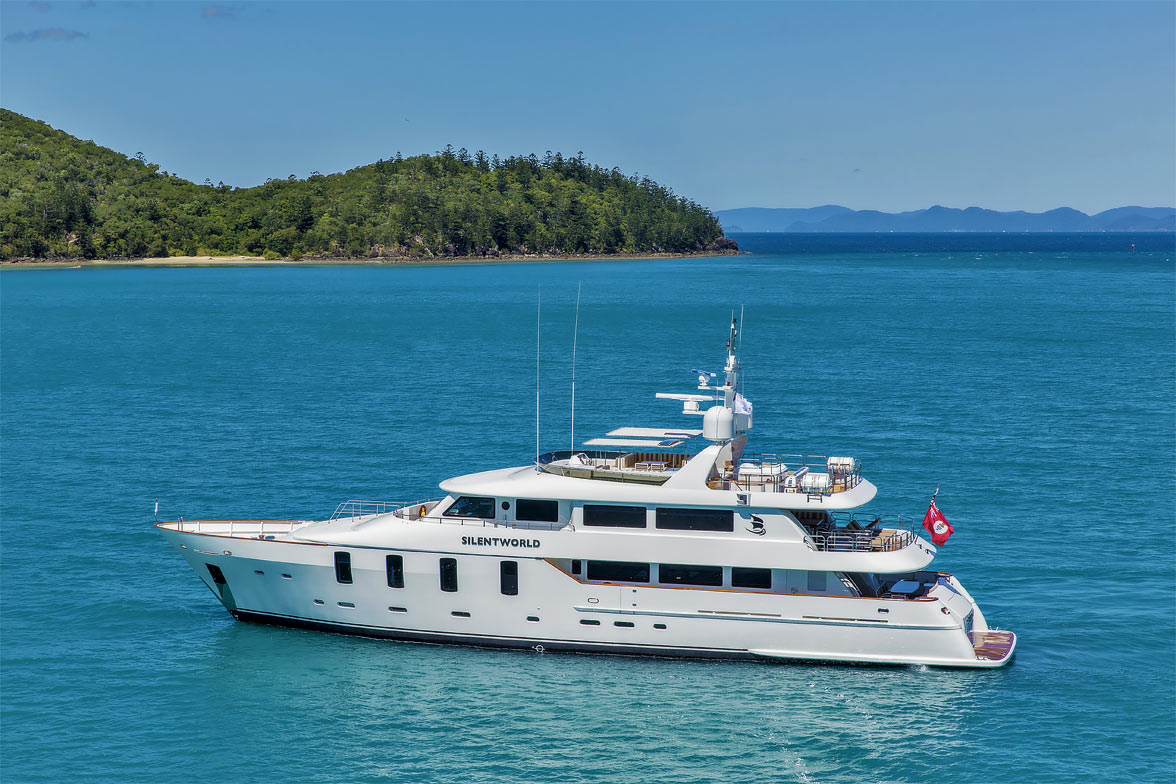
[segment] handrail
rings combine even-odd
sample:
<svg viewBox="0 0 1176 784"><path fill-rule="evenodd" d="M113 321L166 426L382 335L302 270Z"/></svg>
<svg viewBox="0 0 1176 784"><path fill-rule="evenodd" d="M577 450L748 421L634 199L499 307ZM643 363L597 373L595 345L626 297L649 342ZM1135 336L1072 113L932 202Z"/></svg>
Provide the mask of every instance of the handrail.
<svg viewBox="0 0 1176 784"><path fill-rule="evenodd" d="M915 534L908 530L884 529L880 531L867 530L859 532L827 534L810 534L808 538L815 550L825 552L891 552L900 550L913 544L915 540Z"/></svg>
<svg viewBox="0 0 1176 784"><path fill-rule="evenodd" d="M328 521L334 521L341 518L352 518L383 514L396 510L402 506L401 502L387 501L376 501L351 499L340 503L330 517Z"/></svg>
<svg viewBox="0 0 1176 784"><path fill-rule="evenodd" d="M553 523L485 520L481 518L467 518L431 513L445 496L409 502L349 500L339 504L330 520L375 516L388 513L397 519L406 521L479 527L543 530L558 530L566 527L567 523ZM419 514L423 508L425 513Z"/></svg>

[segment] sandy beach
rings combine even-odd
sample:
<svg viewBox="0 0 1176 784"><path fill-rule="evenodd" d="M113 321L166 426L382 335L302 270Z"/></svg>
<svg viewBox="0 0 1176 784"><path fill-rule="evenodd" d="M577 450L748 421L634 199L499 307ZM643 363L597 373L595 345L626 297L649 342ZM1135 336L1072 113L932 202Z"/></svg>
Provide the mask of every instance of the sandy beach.
<svg viewBox="0 0 1176 784"><path fill-rule="evenodd" d="M183 256L128 259L73 260L43 260L17 259L0 263L0 268L64 268L145 267L243 266L336 265L412 265L475 264L517 262L645 260L736 255L740 251L707 251L691 253L643 253L603 255L599 254L507 255L488 257L422 257L418 258L396 257L365 259L304 258L300 259L267 259L256 256Z"/></svg>

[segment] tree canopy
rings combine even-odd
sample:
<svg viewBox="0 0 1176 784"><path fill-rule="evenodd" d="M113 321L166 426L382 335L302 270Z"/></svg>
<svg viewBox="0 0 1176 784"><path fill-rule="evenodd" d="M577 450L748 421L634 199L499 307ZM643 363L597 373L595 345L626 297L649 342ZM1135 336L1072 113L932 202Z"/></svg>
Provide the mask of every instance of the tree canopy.
<svg viewBox="0 0 1176 784"><path fill-rule="evenodd" d="M0 108L0 258L118 258L179 255L247 255L352 258L462 256L541 253L689 252L733 247L711 211L655 182L558 154L499 157L448 148L435 154L392 158L336 174L271 180L252 188L194 183L166 172L139 153L132 158Z"/></svg>

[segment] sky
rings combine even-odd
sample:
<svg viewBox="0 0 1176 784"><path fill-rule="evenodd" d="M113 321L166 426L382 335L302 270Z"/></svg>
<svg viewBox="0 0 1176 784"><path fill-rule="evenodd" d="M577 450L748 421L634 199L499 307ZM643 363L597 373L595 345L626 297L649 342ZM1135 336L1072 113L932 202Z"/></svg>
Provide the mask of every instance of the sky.
<svg viewBox="0 0 1176 784"><path fill-rule="evenodd" d="M891 211L943 206L1040 211L1067 205L1089 213L1123 205L1176 206L1176 2L645 3L65 2L2 0L0 4L0 105L131 156L138 152L183 178L246 187L274 178L340 171L386 158L464 147L502 156L557 151L649 177L710 208L843 206Z"/></svg>

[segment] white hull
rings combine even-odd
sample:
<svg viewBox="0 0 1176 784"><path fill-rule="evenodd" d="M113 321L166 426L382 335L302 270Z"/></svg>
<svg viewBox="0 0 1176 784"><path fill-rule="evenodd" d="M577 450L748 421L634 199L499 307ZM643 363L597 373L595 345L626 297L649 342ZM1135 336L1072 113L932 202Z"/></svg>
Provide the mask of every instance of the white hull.
<svg viewBox="0 0 1176 784"><path fill-rule="evenodd" d="M928 569L937 549L912 531L888 525L883 516L852 512L873 500L877 488L862 477L860 461L846 456L754 455L746 451L753 406L741 395L736 321L732 320L723 377L697 370L698 388L690 394L657 394L682 403L684 414L702 416L701 429L622 427L583 443L589 451L565 450L536 455L534 464L461 475L440 482L445 498L412 504L348 500L326 521L183 521L157 525L236 618L390 638L478 645L635 654L975 667L999 667L1012 659L1016 637L990 628L974 601L952 576Z"/></svg>
<svg viewBox="0 0 1176 784"><path fill-rule="evenodd" d="M159 527L218 598L238 619L403 640L548 650L720 658L758 658L881 664L916 664L957 667L997 667L1012 658L1015 637L1006 654L996 659L978 657L970 631L988 631L981 612L949 575L923 599L911 600L674 587L621 585L580 581L540 554L506 547L494 554L349 547L353 583L338 583L333 558L339 546L176 531L163 524ZM519 595L504 595L499 591L500 565L505 558L518 563ZM459 579L456 593L439 589L438 558L455 557ZM404 588L388 588L385 558L389 553L402 556ZM228 591L217 585L207 564L220 568ZM525 530L506 534L542 542Z"/></svg>

